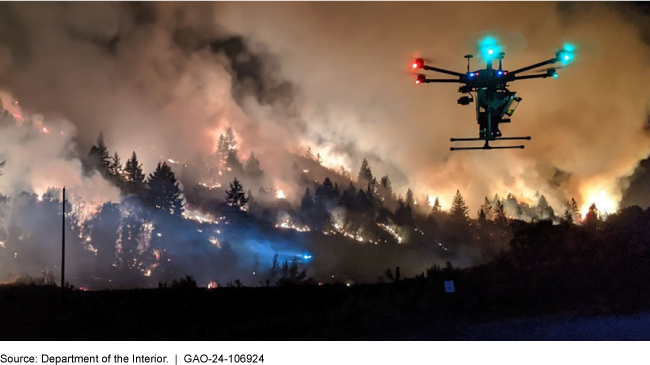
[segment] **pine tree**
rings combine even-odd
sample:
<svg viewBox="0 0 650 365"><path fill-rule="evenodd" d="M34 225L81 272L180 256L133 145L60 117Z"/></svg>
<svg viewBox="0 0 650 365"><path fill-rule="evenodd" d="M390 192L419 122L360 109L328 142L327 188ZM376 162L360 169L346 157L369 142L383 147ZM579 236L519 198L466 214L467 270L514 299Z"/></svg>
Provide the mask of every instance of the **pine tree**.
<svg viewBox="0 0 650 365"><path fill-rule="evenodd" d="M312 152L312 151L311 147L308 147L308 148L304 155L305 158L311 160L315 160L315 158Z"/></svg>
<svg viewBox="0 0 650 365"><path fill-rule="evenodd" d="M380 185L384 188L390 191L392 191L392 185L391 180L390 180L388 175L384 175L380 180Z"/></svg>
<svg viewBox="0 0 650 365"><path fill-rule="evenodd" d="M320 157L320 153L317 153L316 160L321 166L323 162L321 155Z"/></svg>
<svg viewBox="0 0 650 365"><path fill-rule="evenodd" d="M442 211L438 196L436 197L433 204L431 213L435 215L438 214L440 214Z"/></svg>
<svg viewBox="0 0 650 365"><path fill-rule="evenodd" d="M406 194L406 201L407 205L413 205L414 203L414 195L411 189L409 187Z"/></svg>
<svg viewBox="0 0 650 365"><path fill-rule="evenodd" d="M312 212L314 205L314 201L311 193L308 187L306 189L301 201L301 208L300 206L301 211L304 215L308 215Z"/></svg>
<svg viewBox="0 0 650 365"><path fill-rule="evenodd" d="M221 133L218 140L217 149L215 153L215 156L217 160L217 167L218 169L222 169L225 167L226 161L228 154L228 147L226 139L226 137L222 134Z"/></svg>
<svg viewBox="0 0 650 365"><path fill-rule="evenodd" d="M122 172L122 167L121 160L117 152L115 152L108 167L108 171L111 176L121 178Z"/></svg>
<svg viewBox="0 0 650 365"><path fill-rule="evenodd" d="M469 208L466 203L459 190L457 190L456 194L453 200L451 209L450 210L450 215L455 218L463 220L469 220Z"/></svg>
<svg viewBox="0 0 650 365"><path fill-rule="evenodd" d="M596 203L592 203L589 208L584 220L585 225L590 228L595 229L599 223L598 210L595 204Z"/></svg>
<svg viewBox="0 0 650 365"><path fill-rule="evenodd" d="M226 166L232 171L237 174L243 172L243 166L239 160L238 153L239 152L235 149L230 149L228 152L226 160Z"/></svg>
<svg viewBox="0 0 650 365"><path fill-rule="evenodd" d="M233 129L229 127L226 132L225 141L227 150L237 150L237 143L238 143L234 135Z"/></svg>
<svg viewBox="0 0 650 365"><path fill-rule="evenodd" d="M484 203L481 207L481 208L484 212L487 221L488 220L492 220L493 218L493 204L486 196L484 202Z"/></svg>
<svg viewBox="0 0 650 365"><path fill-rule="evenodd" d="M358 175L358 180L359 184L365 184L361 186L364 186L366 184L371 182L373 178L372 172L370 168L366 158L364 158L359 172Z"/></svg>
<svg viewBox="0 0 650 365"><path fill-rule="evenodd" d="M544 195L541 195L538 201L537 212L541 219L550 218L549 211L549 204L547 200Z"/></svg>
<svg viewBox="0 0 650 365"><path fill-rule="evenodd" d="M145 184L145 176L142 170L142 166L139 162L136 154L134 150L131 158L127 161L124 169L125 187L126 193L139 195L144 192Z"/></svg>
<svg viewBox="0 0 650 365"><path fill-rule="evenodd" d="M237 207L240 209L245 206L248 200L245 196L243 187L237 178L235 177L233 181L228 185L230 185L230 189L226 191L226 202L229 206L233 207Z"/></svg>
<svg viewBox="0 0 650 365"><path fill-rule="evenodd" d="M508 219L506 214L505 211L504 205L499 201L497 201L494 210L494 219L495 223L502 226L507 224Z"/></svg>
<svg viewBox="0 0 650 365"><path fill-rule="evenodd" d="M250 176L256 178L260 178L263 174L263 170L261 169L261 165L259 160L254 153L255 152L251 152L247 161L245 170L248 174Z"/></svg>
<svg viewBox="0 0 650 365"><path fill-rule="evenodd" d="M93 145L89 153L89 157L94 165L93 167L99 170L103 176L107 176L109 172L108 170L110 163L110 155L104 141L104 137L102 132L100 132L97 141L96 145Z"/></svg>
<svg viewBox="0 0 650 365"><path fill-rule="evenodd" d="M149 175L148 182L149 189L148 193L149 197L148 201L151 206L166 211L175 216L180 216L184 210L182 200L181 192L174 173L166 162L159 163L153 173Z"/></svg>
<svg viewBox="0 0 650 365"><path fill-rule="evenodd" d="M572 213L574 221L576 221L579 219L580 215L580 211L578 206L577 203L573 197L571 200L570 207L570 209Z"/></svg>
<svg viewBox="0 0 650 365"><path fill-rule="evenodd" d="M487 220L486 219L486 214L483 208L481 208L478 212L478 222L481 224L485 224Z"/></svg>

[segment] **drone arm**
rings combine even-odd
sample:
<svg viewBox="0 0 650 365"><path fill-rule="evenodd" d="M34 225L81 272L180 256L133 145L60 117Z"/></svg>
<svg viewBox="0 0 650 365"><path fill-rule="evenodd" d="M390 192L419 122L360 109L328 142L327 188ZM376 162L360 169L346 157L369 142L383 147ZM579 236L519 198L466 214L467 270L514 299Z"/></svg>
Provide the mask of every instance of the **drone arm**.
<svg viewBox="0 0 650 365"><path fill-rule="evenodd" d="M527 75L523 76L516 76L512 78L511 77L511 81L527 79L542 78L546 78L551 76L553 76L547 73L542 73L544 74Z"/></svg>
<svg viewBox="0 0 650 365"><path fill-rule="evenodd" d="M464 74L448 70L435 67L426 65L421 66L424 70L437 72L450 75L456 76L460 77L465 75Z"/></svg>
<svg viewBox="0 0 650 365"><path fill-rule="evenodd" d="M462 82L460 80L450 79L424 79L423 82L426 83L458 83Z"/></svg>
<svg viewBox="0 0 650 365"><path fill-rule="evenodd" d="M554 58L528 66L518 69L509 73L510 76L513 76L519 73L534 69L540 67L547 65L549 65L557 62L558 60L557 58Z"/></svg>

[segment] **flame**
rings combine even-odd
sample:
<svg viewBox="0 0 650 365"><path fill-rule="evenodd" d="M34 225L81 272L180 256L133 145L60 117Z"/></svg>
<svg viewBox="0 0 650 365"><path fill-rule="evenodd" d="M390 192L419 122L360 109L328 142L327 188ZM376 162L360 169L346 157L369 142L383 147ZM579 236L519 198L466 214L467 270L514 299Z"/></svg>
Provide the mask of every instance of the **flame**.
<svg viewBox="0 0 650 365"><path fill-rule="evenodd" d="M278 190L276 194L276 198L279 199L286 199L286 196L283 190Z"/></svg>
<svg viewBox="0 0 650 365"><path fill-rule="evenodd" d="M607 193L606 189L596 189L588 194L588 200L587 198L581 209L581 215L583 219L585 218L591 205L591 204L595 204L597 208L600 213L609 214L616 212L618 208L618 204L617 200Z"/></svg>
<svg viewBox="0 0 650 365"><path fill-rule="evenodd" d="M218 283L214 282L215 281L210 281L207 286L208 289L215 289L219 287Z"/></svg>

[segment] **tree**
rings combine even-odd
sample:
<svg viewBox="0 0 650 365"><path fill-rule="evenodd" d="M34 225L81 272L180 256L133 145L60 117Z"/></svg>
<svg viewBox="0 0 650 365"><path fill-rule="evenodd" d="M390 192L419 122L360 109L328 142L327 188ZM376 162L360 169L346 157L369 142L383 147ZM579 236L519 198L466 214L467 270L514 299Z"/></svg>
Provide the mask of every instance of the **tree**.
<svg viewBox="0 0 650 365"><path fill-rule="evenodd" d="M315 158L312 152L312 151L311 147L308 147L308 148L304 155L305 158L311 160L315 160Z"/></svg>
<svg viewBox="0 0 650 365"><path fill-rule="evenodd" d="M111 176L115 177L119 177L121 178L122 171L122 167L121 160L117 152L115 152L112 158L108 167L108 172Z"/></svg>
<svg viewBox="0 0 650 365"><path fill-rule="evenodd" d="M228 152L226 160L226 166L230 168L230 171L234 171L235 173L239 173L243 172L243 166L239 160L238 153L239 152L235 149L230 149Z"/></svg>
<svg viewBox="0 0 650 365"><path fill-rule="evenodd" d="M364 184L363 186L368 183L372 182L373 178L372 172L370 168L366 158L364 158L359 172L358 175L358 180L359 184Z"/></svg>
<svg viewBox="0 0 650 365"><path fill-rule="evenodd" d="M537 212L541 219L550 218L551 218L551 216L549 210L550 205L544 195L541 195L538 201Z"/></svg>
<svg viewBox="0 0 650 365"><path fill-rule="evenodd" d="M144 192L145 184L145 176L142 170L142 166L139 162L136 154L134 150L131 158L127 161L124 170L125 185L125 189L126 193L131 194L139 195Z"/></svg>
<svg viewBox="0 0 650 365"><path fill-rule="evenodd" d="M254 153L255 152L251 152L247 161L245 170L251 177L258 178L262 176L263 174L263 170L261 169L261 165L259 160Z"/></svg>
<svg viewBox="0 0 650 365"><path fill-rule="evenodd" d="M215 156L217 160L217 167L218 169L222 169L225 165L227 156L228 156L228 147L225 136L221 133L218 140L217 149L215 153Z"/></svg>
<svg viewBox="0 0 650 365"><path fill-rule="evenodd" d="M486 196L484 202L484 203L481 207L485 215L485 219L488 220L492 220L493 218L493 204Z"/></svg>
<svg viewBox="0 0 650 365"><path fill-rule="evenodd" d="M480 224L484 224L487 222L486 218L486 214L483 208L482 208L478 211L477 216L478 214L478 221Z"/></svg>
<svg viewBox="0 0 650 365"><path fill-rule="evenodd" d="M407 205L412 205L414 202L414 195L411 189L409 187L406 194L406 201Z"/></svg>
<svg viewBox="0 0 650 365"><path fill-rule="evenodd" d="M93 145L89 153L89 156L93 164L93 168L98 169L103 176L107 175L109 171L108 170L110 163L110 155L104 141L103 133L101 131L97 140L96 145Z"/></svg>
<svg viewBox="0 0 650 365"><path fill-rule="evenodd" d="M580 211L578 206L577 203L574 198L571 199L570 208L571 212L575 222L580 216Z"/></svg>
<svg viewBox="0 0 650 365"><path fill-rule="evenodd" d="M438 196L436 197L433 204L431 213L435 215L441 213L442 211Z"/></svg>
<svg viewBox="0 0 650 365"><path fill-rule="evenodd" d="M497 201L495 206L494 213L494 220L497 225L505 226L507 223L508 219L506 214L505 211L504 205L499 201Z"/></svg>
<svg viewBox="0 0 650 365"><path fill-rule="evenodd" d="M311 214L313 210L314 206L314 201L310 191L307 187L301 201L301 207L300 207L303 217L309 217Z"/></svg>
<svg viewBox="0 0 650 365"><path fill-rule="evenodd" d="M381 177L380 182L380 186L390 191L392 191L392 184L390 179L388 175L385 175Z"/></svg>
<svg viewBox="0 0 650 365"><path fill-rule="evenodd" d="M599 222L598 211L597 207L596 207L595 203L592 203L589 208L584 220L584 222L587 227L592 229L596 229Z"/></svg>
<svg viewBox="0 0 650 365"><path fill-rule="evenodd" d="M183 206L181 192L174 173L166 162L158 163L154 172L149 177L148 181L149 189L148 193L149 197L148 201L154 208L166 211L175 216L180 216L184 209Z"/></svg>
<svg viewBox="0 0 650 365"><path fill-rule="evenodd" d="M229 127L226 132L225 141L227 150L237 150L237 143L238 143L234 135L233 129Z"/></svg>
<svg viewBox="0 0 650 365"><path fill-rule="evenodd" d="M455 197L454 197L450 211L450 215L455 218L465 221L469 219L469 208L466 203L459 190L457 190Z"/></svg>
<svg viewBox="0 0 650 365"><path fill-rule="evenodd" d="M235 177L233 181L229 183L230 189L226 191L226 202L229 206L233 207L237 207L241 210L245 206L248 201L245 195L243 187L237 178Z"/></svg>

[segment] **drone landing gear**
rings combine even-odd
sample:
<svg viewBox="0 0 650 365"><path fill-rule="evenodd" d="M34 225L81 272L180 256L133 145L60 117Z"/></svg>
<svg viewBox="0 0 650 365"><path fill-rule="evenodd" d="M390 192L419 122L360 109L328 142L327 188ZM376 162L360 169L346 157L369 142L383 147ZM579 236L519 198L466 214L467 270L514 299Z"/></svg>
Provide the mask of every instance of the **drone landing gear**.
<svg viewBox="0 0 650 365"><path fill-rule="evenodd" d="M451 142L464 141L483 141L485 142L484 146L480 147L451 147L449 151L468 150L480 150L503 149L523 149L526 147L524 145L514 146L490 146L489 143L490 141L511 140L531 140L530 136L525 137L506 137L484 138L451 138L450 140Z"/></svg>

